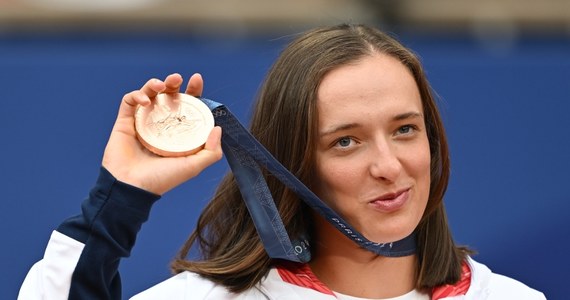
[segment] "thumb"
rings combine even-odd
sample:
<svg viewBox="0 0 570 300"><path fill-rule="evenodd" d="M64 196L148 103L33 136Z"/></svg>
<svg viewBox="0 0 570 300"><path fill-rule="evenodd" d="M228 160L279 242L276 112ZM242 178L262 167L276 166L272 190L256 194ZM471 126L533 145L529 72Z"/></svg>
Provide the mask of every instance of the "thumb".
<svg viewBox="0 0 570 300"><path fill-rule="evenodd" d="M196 172L195 176L207 167L221 159L223 155L222 147L221 146L222 128L216 125L211 131L208 137L203 149L196 153L185 158L193 160L190 167Z"/></svg>

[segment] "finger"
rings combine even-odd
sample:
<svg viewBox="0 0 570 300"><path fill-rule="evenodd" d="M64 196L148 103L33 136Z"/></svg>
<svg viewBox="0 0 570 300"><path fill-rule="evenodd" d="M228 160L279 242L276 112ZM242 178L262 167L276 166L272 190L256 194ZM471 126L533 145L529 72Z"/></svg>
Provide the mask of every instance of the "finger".
<svg viewBox="0 0 570 300"><path fill-rule="evenodd" d="M183 83L183 79L181 75L177 73L173 73L166 77L164 81L166 88L162 91L165 93L179 93L180 91L180 87Z"/></svg>
<svg viewBox="0 0 570 300"><path fill-rule="evenodd" d="M134 116L136 109L137 105L149 105L150 101L149 97L145 94L144 94L139 90L126 94L123 99L119 108L118 117L120 118Z"/></svg>
<svg viewBox="0 0 570 300"><path fill-rule="evenodd" d="M201 74L197 73L196 73L191 76L186 89L186 93L193 96L197 97L201 97L202 96L203 88L203 80Z"/></svg>
<svg viewBox="0 0 570 300"><path fill-rule="evenodd" d="M215 126L211 131L204 146L204 149L208 151L217 151L219 147L220 150L221 148L221 144L222 128L219 126Z"/></svg>
<svg viewBox="0 0 570 300"><path fill-rule="evenodd" d="M195 154L194 153L194 157L190 156L187 158L191 158L194 162L194 166L192 168L195 172L197 169L199 173L204 169L222 158L223 152L221 146L221 142L222 130L220 126L216 126L211 131L205 144L204 149Z"/></svg>
<svg viewBox="0 0 570 300"><path fill-rule="evenodd" d="M145 94L150 98L154 98L155 97L166 88L166 86L164 82L158 79L153 78L146 82L144 86L140 89L141 92Z"/></svg>
<svg viewBox="0 0 570 300"><path fill-rule="evenodd" d="M165 86L164 82L157 79L150 79L141 89L129 93L124 96L120 105L118 117L130 117L135 115L136 108L139 104L145 106L150 104L150 99L156 96L160 91L164 90Z"/></svg>

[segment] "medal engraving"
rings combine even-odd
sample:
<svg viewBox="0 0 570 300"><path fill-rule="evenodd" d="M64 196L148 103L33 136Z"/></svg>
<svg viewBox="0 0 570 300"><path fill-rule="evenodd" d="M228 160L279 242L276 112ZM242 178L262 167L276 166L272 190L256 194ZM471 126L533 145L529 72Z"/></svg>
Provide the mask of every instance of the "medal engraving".
<svg viewBox="0 0 570 300"><path fill-rule="evenodd" d="M206 105L196 98L185 94L159 94L150 106L145 107L139 106L135 115L135 126L138 138L144 146L154 153L163 156L185 156L196 152L202 147L214 125L214 120L212 114Z"/></svg>

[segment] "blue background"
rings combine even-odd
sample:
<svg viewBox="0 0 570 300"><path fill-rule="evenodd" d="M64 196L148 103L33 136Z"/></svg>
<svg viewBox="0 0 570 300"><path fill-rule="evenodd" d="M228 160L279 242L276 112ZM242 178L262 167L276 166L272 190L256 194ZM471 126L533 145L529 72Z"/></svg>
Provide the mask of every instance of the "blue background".
<svg viewBox="0 0 570 300"><path fill-rule="evenodd" d="M287 40L274 36L244 36L208 37L179 34L137 34L60 33L49 35L16 34L0 36L0 192L0 224L3 230L0 293L3 299L14 299L27 270L41 257L51 231L65 218L78 212L80 203L96 179L103 150L123 94L138 88L148 79L179 71L186 78L194 72L201 72L206 80L205 96L224 103L246 124L252 100L265 73ZM458 243L468 245L480 253L475 257L495 271L518 279L535 288L544 291L549 299L562 299L569 265L566 252L570 247L570 198L568 194L570 163L570 38L557 36L543 37L523 36L506 45L458 35L438 36L400 33L400 39L420 55L432 85L441 98L440 106L448 132L452 157L452 179L445 199L453 232ZM150 219L143 227L131 257L121 263L125 298L145 289L169 276L168 264L193 228L197 216L227 167L225 161L221 161L198 177L164 196L154 207Z"/></svg>

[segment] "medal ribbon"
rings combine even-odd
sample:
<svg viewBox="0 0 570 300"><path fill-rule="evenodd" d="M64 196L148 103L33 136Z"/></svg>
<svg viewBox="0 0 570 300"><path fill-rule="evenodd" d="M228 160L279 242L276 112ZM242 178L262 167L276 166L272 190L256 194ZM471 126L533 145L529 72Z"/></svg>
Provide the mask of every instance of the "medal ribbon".
<svg viewBox="0 0 570 300"><path fill-rule="evenodd" d="M302 238L291 241L276 207L274 201L261 171L260 166L264 168L300 197L304 202L328 221L338 230L361 247L379 255L390 257L408 256L416 252L415 232L399 241L388 243L376 243L368 240L320 199L282 165L259 143L224 105L208 99L200 98L211 110L217 125L222 127L222 149L233 173L243 198L266 251L271 258L283 259L296 262L309 262L311 257L308 241Z"/></svg>

